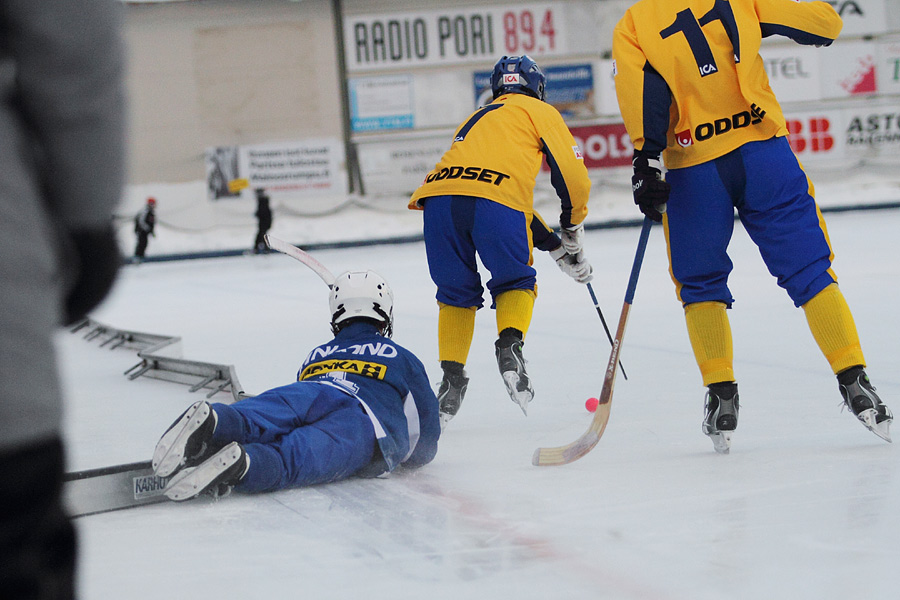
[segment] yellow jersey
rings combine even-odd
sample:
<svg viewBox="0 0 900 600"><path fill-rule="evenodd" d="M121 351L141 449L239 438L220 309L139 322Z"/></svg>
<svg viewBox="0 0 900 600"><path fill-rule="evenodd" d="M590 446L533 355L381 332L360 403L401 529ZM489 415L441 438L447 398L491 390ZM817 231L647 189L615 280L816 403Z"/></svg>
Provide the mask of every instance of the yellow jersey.
<svg viewBox="0 0 900 600"><path fill-rule="evenodd" d="M614 29L613 50L615 85L620 110L635 149L662 156L667 168L689 167L720 157L748 142L788 135L785 118L769 83L759 51L762 37L780 34L804 45L830 45L842 29L842 20L833 8L824 1L800 2L791 0L641 0L630 7Z"/></svg>
<svg viewBox="0 0 900 600"><path fill-rule="evenodd" d="M552 105L524 94L511 93L502 95L489 104L476 110L457 129L451 146L413 195L409 204L409 209L422 209L421 200L429 197L455 195L485 198L530 215L533 211L533 191L544 156L549 166L551 182L561 201L560 225L565 228L580 224L585 219L591 184L581 151L559 112Z"/></svg>

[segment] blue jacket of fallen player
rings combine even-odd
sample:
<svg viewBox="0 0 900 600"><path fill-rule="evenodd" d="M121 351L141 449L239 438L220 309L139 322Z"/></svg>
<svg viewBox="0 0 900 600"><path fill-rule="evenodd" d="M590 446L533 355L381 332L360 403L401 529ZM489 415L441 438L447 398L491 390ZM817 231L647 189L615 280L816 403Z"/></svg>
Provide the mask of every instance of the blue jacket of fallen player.
<svg viewBox="0 0 900 600"><path fill-rule="evenodd" d="M313 349L300 367L298 381L231 404L195 403L162 435L151 462L157 475L170 478L164 494L172 500L186 500L206 493L221 494L227 491L258 492L333 482L353 476L376 477L400 467L419 467L432 461L437 451L440 429L438 403L421 360L391 339L393 295L385 280L372 271L344 273L336 279L329 297L334 339Z"/></svg>

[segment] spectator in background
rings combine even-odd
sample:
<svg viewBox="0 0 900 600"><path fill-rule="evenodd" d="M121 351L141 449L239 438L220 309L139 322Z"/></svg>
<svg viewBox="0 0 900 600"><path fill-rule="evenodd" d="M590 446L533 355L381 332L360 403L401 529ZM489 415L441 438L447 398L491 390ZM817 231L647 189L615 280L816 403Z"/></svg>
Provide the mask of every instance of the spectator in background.
<svg viewBox="0 0 900 600"><path fill-rule="evenodd" d="M270 205L270 199L263 188L255 189L257 201L257 209L255 215L258 220L258 230L254 245L254 252L258 254L267 252L267 245L265 240L265 236L272 224L272 213Z"/></svg>
<svg viewBox="0 0 900 600"><path fill-rule="evenodd" d="M155 213L156 199L153 197L148 197L146 204L135 217L135 232L137 236L137 242L135 252L135 259L139 262L143 260L147 246L149 236L154 235L155 223Z"/></svg>
<svg viewBox="0 0 900 600"><path fill-rule="evenodd" d="M62 401L53 343L57 326L76 323L104 299L113 284L121 259L112 222L112 211L121 198L124 176L124 55L120 35L121 3L113 0L57 0L47 3L0 0L0 245L0 457L0 597L7 599L69 599L75 597L76 535L61 499L65 454L61 433Z"/></svg>

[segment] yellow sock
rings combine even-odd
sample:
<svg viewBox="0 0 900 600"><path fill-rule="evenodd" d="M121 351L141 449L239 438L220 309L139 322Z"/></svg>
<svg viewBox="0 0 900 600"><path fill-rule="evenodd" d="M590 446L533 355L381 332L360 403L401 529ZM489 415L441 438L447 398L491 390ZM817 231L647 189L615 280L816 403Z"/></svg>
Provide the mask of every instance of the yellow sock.
<svg viewBox="0 0 900 600"><path fill-rule="evenodd" d="M705 386L713 383L734 381L732 336L725 304L720 302L701 302L686 306L684 310L690 340Z"/></svg>
<svg viewBox="0 0 900 600"><path fill-rule="evenodd" d="M530 325L536 293L530 290L521 290L517 289L501 293L495 298L498 334L509 327L522 331L523 339Z"/></svg>
<svg viewBox="0 0 900 600"><path fill-rule="evenodd" d="M819 347L835 374L855 365L866 366L854 321L848 305L837 284L831 284L802 306L805 312L810 329Z"/></svg>
<svg viewBox="0 0 900 600"><path fill-rule="evenodd" d="M474 333L476 307L456 307L439 302L439 320L438 324L439 356L439 361L453 361L465 365Z"/></svg>

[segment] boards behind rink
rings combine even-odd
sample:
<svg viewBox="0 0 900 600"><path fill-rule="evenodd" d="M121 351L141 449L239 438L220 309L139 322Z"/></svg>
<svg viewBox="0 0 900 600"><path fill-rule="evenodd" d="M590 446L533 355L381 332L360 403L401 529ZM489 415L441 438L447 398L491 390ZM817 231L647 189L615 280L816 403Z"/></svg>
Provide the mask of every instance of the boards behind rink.
<svg viewBox="0 0 900 600"><path fill-rule="evenodd" d="M168 479L154 475L150 461L145 461L68 473L64 476L63 493L67 509L73 518L166 501L163 492Z"/></svg>

